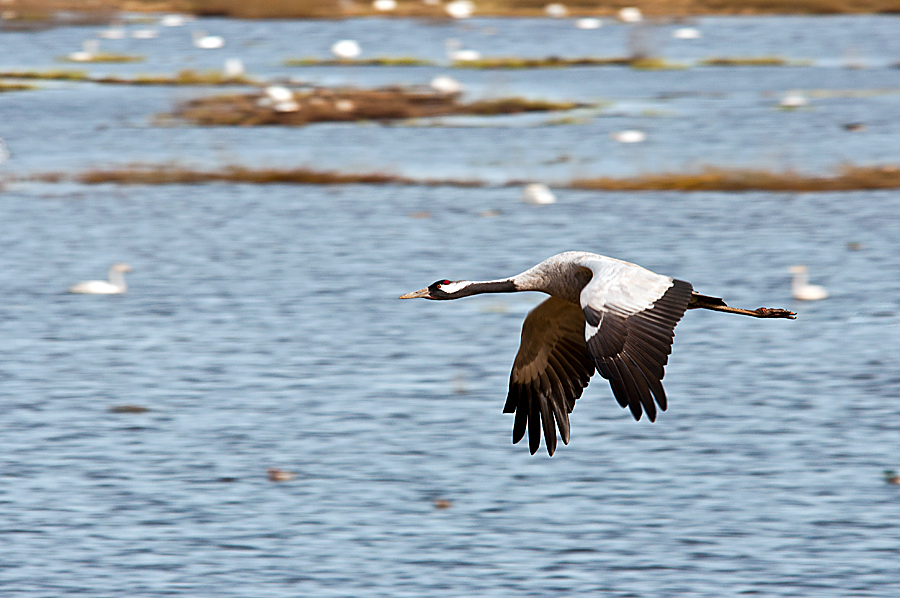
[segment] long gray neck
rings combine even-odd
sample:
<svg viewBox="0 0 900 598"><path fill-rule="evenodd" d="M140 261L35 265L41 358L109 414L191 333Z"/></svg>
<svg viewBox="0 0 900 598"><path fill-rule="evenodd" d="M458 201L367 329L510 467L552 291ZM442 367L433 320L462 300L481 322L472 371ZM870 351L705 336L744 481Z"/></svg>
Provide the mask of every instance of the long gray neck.
<svg viewBox="0 0 900 598"><path fill-rule="evenodd" d="M492 281L474 282L461 291L462 296L490 293L507 293L516 292L520 290L515 284L512 279L505 279Z"/></svg>
<svg viewBox="0 0 900 598"><path fill-rule="evenodd" d="M510 279L518 291L539 291L579 305L580 291L588 284L592 276L591 270L573 263L571 261L551 258Z"/></svg>
<svg viewBox="0 0 900 598"><path fill-rule="evenodd" d="M109 273L108 279L110 284L126 289L126 285L124 277L124 273L118 270L112 269Z"/></svg>

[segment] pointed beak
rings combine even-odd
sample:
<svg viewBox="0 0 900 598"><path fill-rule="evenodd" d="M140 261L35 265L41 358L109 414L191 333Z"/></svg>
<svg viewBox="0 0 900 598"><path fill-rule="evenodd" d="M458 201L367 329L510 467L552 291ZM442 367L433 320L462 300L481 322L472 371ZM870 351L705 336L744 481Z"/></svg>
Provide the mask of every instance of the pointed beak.
<svg viewBox="0 0 900 598"><path fill-rule="evenodd" d="M398 298L401 299L424 298L430 298L429 288L424 288L419 290L402 295Z"/></svg>

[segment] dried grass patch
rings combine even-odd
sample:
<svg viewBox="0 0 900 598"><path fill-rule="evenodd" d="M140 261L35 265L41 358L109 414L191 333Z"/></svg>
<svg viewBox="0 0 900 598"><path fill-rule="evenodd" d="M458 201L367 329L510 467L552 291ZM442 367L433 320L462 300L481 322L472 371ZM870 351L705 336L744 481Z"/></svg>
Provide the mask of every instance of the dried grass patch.
<svg viewBox="0 0 900 598"><path fill-rule="evenodd" d="M763 192L825 192L894 189L900 188L900 167L892 165L866 167L845 166L832 176L805 175L795 172L773 172L760 170L707 168L695 173L663 173L624 178L605 177L576 180L566 185L557 185L574 189L606 191ZM198 170L176 165L137 165L94 170L72 176L56 172L33 174L27 180L56 183L74 180L83 184L157 185L176 184L201 184L215 182L263 184L328 185L359 184L380 184L473 187L485 186L484 182L473 180L446 180L416 179L385 173L345 173L298 168L253 168L231 166L218 170ZM523 183L511 180L507 185L516 186Z"/></svg>
<svg viewBox="0 0 900 598"><path fill-rule="evenodd" d="M453 115L492 115L539 111L568 110L581 106L572 102L552 102L519 98L509 98L462 103L456 95L402 88L378 89L318 89L294 92L294 104L287 110L261 93L224 95L195 99L181 106L173 116L201 125L214 126L243 126L276 125L297 126L318 122L348 122L364 120L382 121Z"/></svg>
<svg viewBox="0 0 900 598"><path fill-rule="evenodd" d="M70 56L61 56L56 59L60 62L83 63L111 63L109 64L126 63L143 62L145 57L137 55L132 55L108 52L98 52L89 56L74 58Z"/></svg>
<svg viewBox="0 0 900 598"><path fill-rule="evenodd" d="M727 169L708 167L694 173L673 173L651 174L627 178L602 177L576 180L571 183L570 187L580 189L615 191L718 191L733 192L756 191L779 192L825 192L900 188L900 167L889 165L868 167L854 166L844 166L834 175L828 176L808 175L792 171L778 172L747 169Z"/></svg>
<svg viewBox="0 0 900 598"><path fill-rule="evenodd" d="M343 173L331 171L320 171L302 167L292 168L250 168L239 166L230 166L217 170L200 170L174 165L135 164L117 168L91 170L72 176L54 172L31 175L28 179L48 183L73 181L84 184L155 185L182 184L201 184L217 182L257 184L332 185L358 184L433 185L450 185L467 187L480 186L481 182L469 181L416 180L388 173Z"/></svg>
<svg viewBox="0 0 900 598"><path fill-rule="evenodd" d="M419 0L398 0L397 9L388 13L376 11L370 1L315 0L146 0L15 0L15 16L0 21L0 29L27 29L69 24L99 24L111 22L118 11L181 12L205 16L257 19L340 18L372 16L387 17L418 17L436 20L450 20L442 4L430 6ZM899 0L641 0L637 5L647 17L684 16L711 14L826 14L849 13L900 13ZM475 16L541 17L545 15L546 0L478 0ZM565 3L572 16L614 16L618 9L631 3L599 3L594 0L569 0Z"/></svg>

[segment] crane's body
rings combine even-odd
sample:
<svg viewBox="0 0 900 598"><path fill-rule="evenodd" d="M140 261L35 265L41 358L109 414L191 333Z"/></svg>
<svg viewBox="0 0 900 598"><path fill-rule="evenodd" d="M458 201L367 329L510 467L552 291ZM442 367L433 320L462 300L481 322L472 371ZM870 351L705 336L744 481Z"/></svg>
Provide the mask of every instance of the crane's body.
<svg viewBox="0 0 900 598"><path fill-rule="evenodd" d="M556 255L513 277L489 281L439 281L424 289L405 294L400 297L448 300L484 293L535 291L547 293L551 296L531 311L524 322L520 347L514 363L504 412L516 413L512 441L521 441L527 428L531 454L539 448L542 428L548 452L552 456L556 447L555 420L564 444L569 442L569 416L596 368L610 383L614 396L622 407L629 407L636 420L645 412L651 421L656 420L657 406L664 411L668 403L661 382L674 336L674 328L686 310L700 308L764 318L795 318L795 313L786 310L763 308L748 310L729 307L720 299L695 293L689 283L658 274L631 263L592 253L571 251Z"/></svg>

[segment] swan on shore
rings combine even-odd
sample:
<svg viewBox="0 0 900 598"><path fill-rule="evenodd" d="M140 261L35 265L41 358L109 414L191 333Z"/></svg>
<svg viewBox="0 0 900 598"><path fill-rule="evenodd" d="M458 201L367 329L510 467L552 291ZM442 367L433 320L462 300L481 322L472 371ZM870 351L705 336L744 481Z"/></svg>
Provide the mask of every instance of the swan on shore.
<svg viewBox="0 0 900 598"><path fill-rule="evenodd" d="M569 12L566 6L560 3L552 3L545 5L544 10L546 15L552 18L564 18L568 16Z"/></svg>
<svg viewBox="0 0 900 598"><path fill-rule="evenodd" d="M186 23L188 19L186 16L178 14L170 14L162 17L160 21L160 25L167 27L177 27L182 26Z"/></svg>
<svg viewBox="0 0 900 598"><path fill-rule="evenodd" d="M475 4L470 0L456 0L444 6L446 13L451 17L455 19L465 19L471 17L475 10Z"/></svg>
<svg viewBox="0 0 900 598"><path fill-rule="evenodd" d="M430 82L430 87L437 92L447 94L460 94L463 90L462 84L449 76L441 75L433 78Z"/></svg>
<svg viewBox="0 0 900 598"><path fill-rule="evenodd" d="M579 29L586 30L591 30L600 28L602 25L602 20L598 18L592 17L584 17L576 20L575 23L575 27Z"/></svg>
<svg viewBox="0 0 900 598"><path fill-rule="evenodd" d="M127 263L115 263L110 267L108 275L108 281L92 280L79 283L74 285L68 289L70 293L87 294L120 294L125 292L127 288L124 278L124 273L133 271Z"/></svg>
<svg viewBox="0 0 900 598"><path fill-rule="evenodd" d="M627 23L637 23L643 20L642 12L637 7L626 7L621 9L620 9L617 15L620 21Z"/></svg>

